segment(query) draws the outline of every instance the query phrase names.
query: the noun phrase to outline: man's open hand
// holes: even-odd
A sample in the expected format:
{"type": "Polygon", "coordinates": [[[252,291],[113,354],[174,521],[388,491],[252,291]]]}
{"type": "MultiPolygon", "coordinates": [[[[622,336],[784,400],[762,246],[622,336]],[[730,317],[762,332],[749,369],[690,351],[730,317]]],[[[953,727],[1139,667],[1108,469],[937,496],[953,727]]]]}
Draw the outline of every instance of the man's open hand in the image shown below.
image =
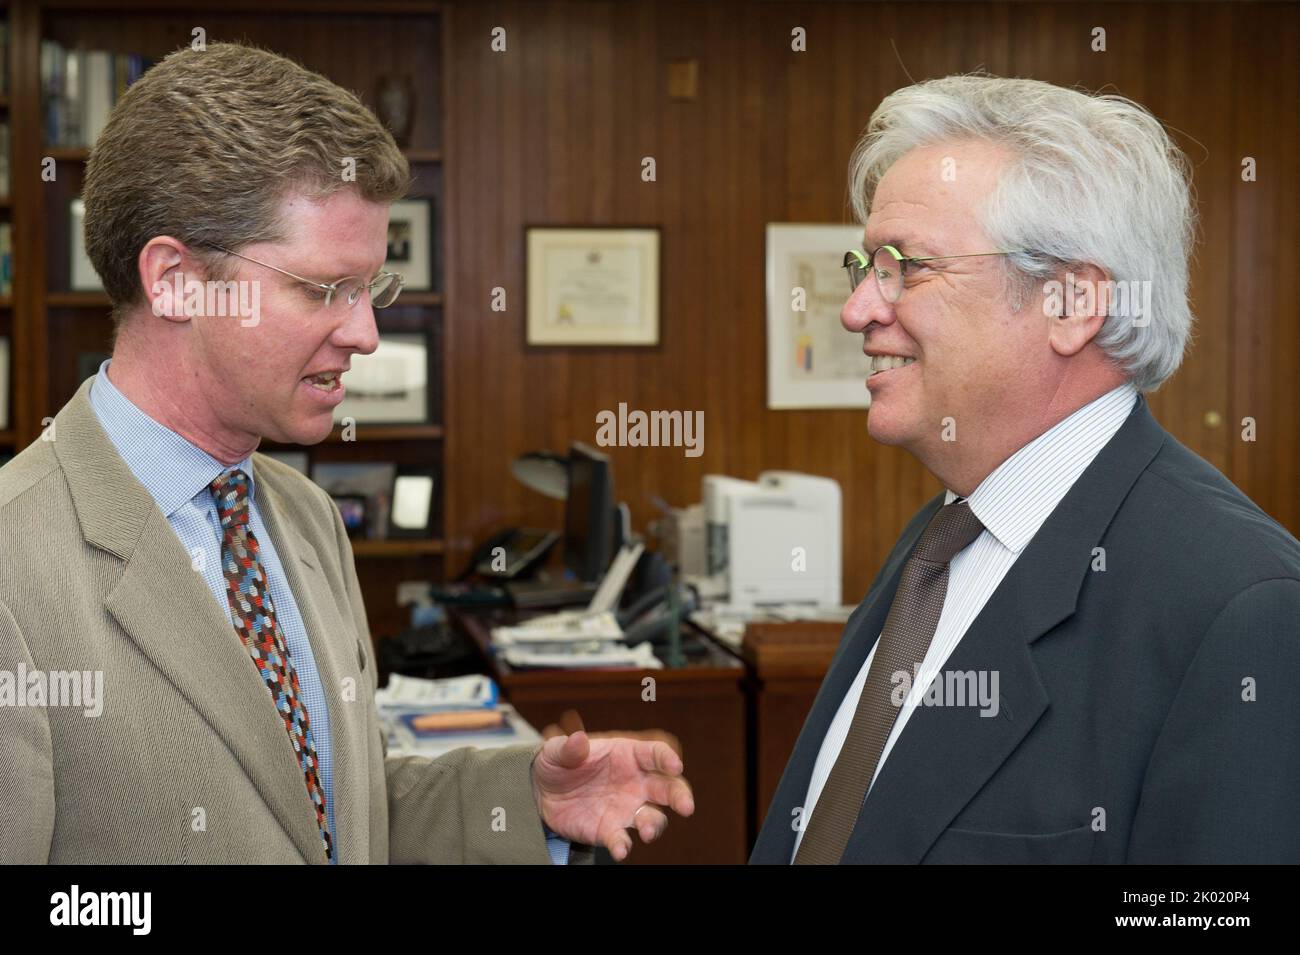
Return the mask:
{"type": "Polygon", "coordinates": [[[548,739],[534,759],[532,776],[534,792],[542,819],[552,831],[572,841],[590,845],[604,845],[617,862],[626,858],[634,843],[626,829],[635,828],[647,844],[660,836],[668,825],[667,815],[660,807],[670,808],[685,818],[694,812],[693,794],[683,775],[683,760],[665,742],[622,738],[592,738],[581,731],[548,739]]]}

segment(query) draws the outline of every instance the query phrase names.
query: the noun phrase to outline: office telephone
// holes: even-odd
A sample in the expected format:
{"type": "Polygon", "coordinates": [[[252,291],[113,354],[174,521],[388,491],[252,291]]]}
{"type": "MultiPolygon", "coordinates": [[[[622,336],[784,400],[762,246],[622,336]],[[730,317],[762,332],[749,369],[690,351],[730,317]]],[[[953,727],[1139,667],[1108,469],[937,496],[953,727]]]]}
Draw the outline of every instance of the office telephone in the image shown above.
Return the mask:
{"type": "Polygon", "coordinates": [[[514,580],[528,576],[542,563],[551,549],[560,537],[559,532],[529,528],[508,528],[488,539],[475,553],[462,579],[475,572],[489,579],[514,580]]]}

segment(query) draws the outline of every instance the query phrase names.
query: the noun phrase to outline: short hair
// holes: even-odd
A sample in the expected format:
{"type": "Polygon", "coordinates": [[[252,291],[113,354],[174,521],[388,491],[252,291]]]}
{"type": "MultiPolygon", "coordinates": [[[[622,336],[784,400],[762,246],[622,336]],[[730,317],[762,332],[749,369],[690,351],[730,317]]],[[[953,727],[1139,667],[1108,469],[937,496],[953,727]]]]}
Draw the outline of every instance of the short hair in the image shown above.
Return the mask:
{"type": "MultiPolygon", "coordinates": [[[[998,249],[1027,251],[1006,257],[1010,278],[1023,289],[1060,274],[1063,264],[1092,264],[1105,270],[1114,282],[1151,282],[1150,322],[1140,327],[1124,316],[1109,315],[1095,341],[1140,391],[1154,391],[1179,368],[1194,320],[1188,299],[1188,266],[1196,225],[1187,159],[1152,113],[1122,96],[1092,94],[1035,80],[975,74],[947,76],[902,88],[887,96],[876,109],[851,158],[849,184],[854,213],[865,224],[876,188],[889,167],[913,148],[974,139],[1009,149],[1015,156],[1002,171],[997,186],[976,215],[998,249]]],[[[1013,307],[1020,308],[1019,293],[1012,292],[1013,307]]]]}
{"type": "Polygon", "coordinates": [[[249,244],[285,239],[279,210],[283,198],[295,192],[319,201],[344,188],[355,188],[366,200],[389,203],[403,196],[410,185],[409,164],[384,126],[354,94],[285,57],[250,45],[214,42],[203,49],[184,48],[167,56],[128,89],[112,112],[88,159],[84,182],[86,250],[112,302],[115,325],[144,298],[136,264],[141,248],[156,235],[171,235],[194,249],[214,278],[226,279],[227,258],[215,246],[236,250],[249,244]],[[352,159],[356,177],[344,178],[352,159]]]}

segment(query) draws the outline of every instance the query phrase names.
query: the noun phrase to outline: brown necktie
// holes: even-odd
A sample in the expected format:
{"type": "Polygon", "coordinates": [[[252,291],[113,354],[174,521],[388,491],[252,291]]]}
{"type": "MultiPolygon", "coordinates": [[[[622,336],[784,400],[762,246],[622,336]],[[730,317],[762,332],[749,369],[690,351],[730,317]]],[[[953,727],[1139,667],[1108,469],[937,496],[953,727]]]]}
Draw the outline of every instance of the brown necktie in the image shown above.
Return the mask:
{"type": "Polygon", "coordinates": [[[938,625],[949,580],[949,560],[976,539],[984,527],[965,501],[942,506],[926,528],[906,563],[847,736],[826,783],[814,807],[795,858],[795,864],[838,864],[850,837],[899,709],[893,701],[894,674],[905,671],[910,679],[923,662],[938,625]]]}

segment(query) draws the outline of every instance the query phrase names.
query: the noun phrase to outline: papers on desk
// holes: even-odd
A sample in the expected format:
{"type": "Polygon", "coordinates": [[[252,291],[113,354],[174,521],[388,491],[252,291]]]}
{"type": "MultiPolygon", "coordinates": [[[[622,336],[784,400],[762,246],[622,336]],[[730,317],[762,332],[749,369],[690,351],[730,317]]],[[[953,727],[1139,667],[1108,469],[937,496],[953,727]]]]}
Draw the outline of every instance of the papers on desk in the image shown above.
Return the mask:
{"type": "Polygon", "coordinates": [[[389,679],[387,686],[377,690],[375,696],[376,706],[409,706],[445,709],[494,706],[498,701],[499,693],[495,683],[489,676],[479,674],[438,680],[430,680],[394,674],[389,679]]]}
{"type": "Polygon", "coordinates": [[[438,680],[428,680],[394,674],[386,687],[377,691],[375,697],[379,718],[387,734],[390,755],[421,755],[433,758],[461,747],[491,748],[540,741],[540,735],[508,705],[499,702],[499,690],[488,676],[475,675],[438,680]]]}
{"type": "Polygon", "coordinates": [[[654,654],[652,644],[648,641],[631,648],[620,644],[612,646],[597,641],[592,643],[540,644],[505,648],[502,652],[504,659],[514,668],[581,668],[660,669],[664,665],[654,654]]]}
{"type": "Polygon", "coordinates": [[[602,642],[615,642],[621,640],[623,632],[612,612],[568,611],[535,617],[517,625],[494,627],[491,633],[493,642],[502,647],[526,644],[552,644],[602,642]]]}
{"type": "Polygon", "coordinates": [[[856,608],[855,606],[817,607],[804,604],[792,604],[776,605],[753,608],[741,608],[726,604],[716,603],[691,613],[688,619],[710,635],[734,649],[740,649],[747,623],[760,621],[783,622],[806,620],[830,621],[844,623],[856,608]]]}
{"type": "Polygon", "coordinates": [[[492,628],[492,643],[507,662],[514,668],[616,668],[657,669],[662,667],[649,641],[630,648],[622,641],[623,631],[613,613],[607,610],[569,611],[532,618],[518,625],[492,628]]]}

